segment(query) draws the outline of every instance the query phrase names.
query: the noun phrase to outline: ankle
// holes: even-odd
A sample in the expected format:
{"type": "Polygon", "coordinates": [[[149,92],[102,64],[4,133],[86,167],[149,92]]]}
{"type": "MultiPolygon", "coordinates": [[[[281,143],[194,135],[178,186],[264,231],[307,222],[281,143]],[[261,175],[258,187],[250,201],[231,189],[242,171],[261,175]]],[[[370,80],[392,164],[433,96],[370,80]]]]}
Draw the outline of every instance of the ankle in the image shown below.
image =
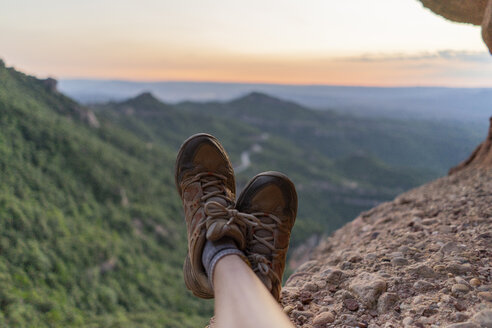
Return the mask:
{"type": "Polygon", "coordinates": [[[241,258],[247,263],[247,259],[242,251],[238,249],[236,245],[232,239],[227,237],[216,241],[212,241],[208,240],[207,241],[203,249],[202,258],[202,263],[204,267],[208,277],[210,284],[213,289],[213,278],[214,270],[218,262],[223,258],[230,255],[237,255],[241,258]]]}

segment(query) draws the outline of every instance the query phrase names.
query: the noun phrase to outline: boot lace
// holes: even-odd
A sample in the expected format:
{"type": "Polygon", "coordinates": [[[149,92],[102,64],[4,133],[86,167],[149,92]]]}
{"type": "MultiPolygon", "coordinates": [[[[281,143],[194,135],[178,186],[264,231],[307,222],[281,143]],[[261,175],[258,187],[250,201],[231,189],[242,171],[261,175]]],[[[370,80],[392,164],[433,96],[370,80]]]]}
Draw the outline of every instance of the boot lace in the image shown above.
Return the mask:
{"type": "Polygon", "coordinates": [[[277,259],[278,254],[274,245],[274,233],[282,223],[280,219],[272,214],[262,212],[250,213],[254,218],[255,225],[253,227],[251,231],[252,239],[248,247],[251,252],[248,256],[248,259],[253,266],[253,270],[257,273],[274,281],[279,279],[278,275],[272,269],[272,261],[277,259]],[[257,252],[252,252],[253,249],[260,244],[266,247],[270,250],[269,254],[264,254],[257,252]],[[260,236],[256,233],[260,231],[266,231],[268,232],[267,236],[260,236]],[[265,220],[260,220],[259,217],[269,218],[270,223],[265,222],[265,220]],[[270,254],[271,260],[267,259],[270,254]]]}
{"type": "Polygon", "coordinates": [[[183,190],[189,185],[196,182],[200,182],[203,191],[203,195],[200,199],[203,204],[204,202],[204,211],[207,216],[198,226],[201,228],[217,218],[228,218],[226,225],[236,224],[242,229],[247,229],[248,226],[255,226],[258,219],[253,215],[237,211],[234,207],[234,201],[229,198],[226,191],[225,186],[226,177],[220,174],[211,172],[201,172],[191,178],[184,183],[183,190]],[[213,197],[218,197],[224,199],[227,206],[224,205],[216,201],[207,201],[213,197]]]}
{"type": "Polygon", "coordinates": [[[249,233],[250,231],[251,240],[248,247],[251,250],[260,244],[266,247],[270,250],[270,254],[263,254],[256,252],[251,252],[247,257],[251,264],[254,271],[270,279],[280,279],[272,269],[272,262],[276,259],[277,253],[274,244],[274,232],[282,223],[280,219],[274,215],[263,212],[247,213],[240,212],[234,208],[234,202],[228,197],[225,188],[225,182],[227,178],[223,175],[211,172],[202,172],[197,174],[183,184],[183,190],[189,185],[196,182],[200,182],[202,187],[203,193],[201,200],[204,204],[204,211],[207,217],[199,226],[206,226],[207,223],[217,218],[229,218],[226,225],[236,224],[242,228],[246,228],[249,233]],[[225,206],[217,201],[206,201],[213,197],[220,197],[229,205],[225,206]],[[268,231],[267,236],[260,236],[256,233],[260,231],[268,231]],[[260,217],[269,218],[270,223],[260,220],[260,217]],[[271,255],[272,261],[268,260],[267,255],[271,255]]]}

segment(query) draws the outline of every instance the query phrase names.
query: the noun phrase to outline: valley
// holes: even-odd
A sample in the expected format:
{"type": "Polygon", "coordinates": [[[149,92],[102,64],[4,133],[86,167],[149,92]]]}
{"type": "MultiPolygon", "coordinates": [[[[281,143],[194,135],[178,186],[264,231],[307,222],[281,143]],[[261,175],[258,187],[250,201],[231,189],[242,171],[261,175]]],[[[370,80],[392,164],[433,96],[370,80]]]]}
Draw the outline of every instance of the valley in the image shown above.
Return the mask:
{"type": "Polygon", "coordinates": [[[292,237],[291,250],[304,248],[372,206],[391,199],[400,193],[446,173],[447,168],[462,160],[475,146],[482,133],[465,124],[355,117],[332,111],[315,111],[295,103],[257,92],[226,102],[183,102],[176,104],[164,103],[148,92],[126,100],[85,106],[58,92],[55,80],[39,80],[0,63],[0,280],[3,287],[0,291],[0,326],[28,327],[32,321],[39,327],[119,327],[195,327],[205,324],[212,312],[212,302],[195,299],[184,287],[181,270],[186,250],[186,239],[181,206],[173,181],[175,155],[181,142],[193,133],[206,132],[216,135],[229,153],[237,169],[238,191],[256,174],[270,169],[286,173],[296,184],[300,198],[299,213],[292,237]]]}

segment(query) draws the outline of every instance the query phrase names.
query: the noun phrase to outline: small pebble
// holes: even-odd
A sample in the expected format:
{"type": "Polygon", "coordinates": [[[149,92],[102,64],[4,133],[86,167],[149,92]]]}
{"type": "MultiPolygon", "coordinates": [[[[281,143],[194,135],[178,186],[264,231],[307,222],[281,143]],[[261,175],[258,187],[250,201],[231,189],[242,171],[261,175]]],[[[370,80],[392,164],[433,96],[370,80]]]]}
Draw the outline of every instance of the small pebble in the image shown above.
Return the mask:
{"type": "Polygon", "coordinates": [[[468,264],[461,264],[454,262],[456,263],[451,263],[446,266],[446,270],[450,273],[457,275],[461,275],[471,271],[472,270],[470,265],[468,264]]]}
{"type": "Polygon", "coordinates": [[[314,318],[312,324],[313,322],[314,327],[325,327],[326,324],[334,322],[335,318],[335,316],[330,312],[324,312],[319,314],[314,318]]]}
{"type": "Polygon", "coordinates": [[[332,304],[334,302],[334,298],[330,296],[327,296],[323,298],[323,304],[332,304]]]}
{"type": "Polygon", "coordinates": [[[433,268],[435,271],[440,272],[444,271],[446,267],[443,265],[435,265],[433,268]]]}
{"type": "Polygon", "coordinates": [[[466,310],[466,306],[461,302],[458,301],[454,303],[454,305],[456,309],[456,310],[460,311],[464,311],[466,310]]]}
{"type": "Polygon", "coordinates": [[[310,303],[313,299],[313,297],[311,293],[306,291],[302,291],[300,295],[300,301],[304,304],[310,303]]]}
{"type": "Polygon", "coordinates": [[[418,290],[421,291],[426,291],[434,289],[436,287],[433,284],[424,280],[418,280],[418,281],[414,283],[413,287],[418,290]]]}
{"type": "Polygon", "coordinates": [[[466,285],[462,284],[454,284],[451,289],[452,294],[455,295],[465,294],[468,293],[469,289],[466,285]]]}
{"type": "Polygon", "coordinates": [[[309,282],[305,284],[304,283],[303,289],[308,291],[311,292],[317,292],[319,289],[318,285],[314,283],[310,282],[309,282]]]}
{"type": "Polygon", "coordinates": [[[469,319],[469,316],[461,312],[455,312],[453,316],[453,321],[458,322],[463,322],[469,319]]]}
{"type": "Polygon", "coordinates": [[[396,257],[391,260],[391,263],[395,266],[403,266],[408,265],[409,261],[406,259],[402,257],[396,257]]]}
{"type": "Polygon", "coordinates": [[[431,278],[435,277],[436,274],[434,270],[433,269],[426,265],[420,265],[411,269],[410,270],[411,273],[420,277],[427,278],[431,278]]]}
{"type": "Polygon", "coordinates": [[[471,284],[469,285],[476,287],[481,285],[481,284],[480,280],[476,278],[472,278],[469,283],[471,284]]]}
{"type": "Polygon", "coordinates": [[[402,324],[405,326],[410,326],[413,322],[413,318],[409,317],[405,317],[402,321],[402,324]]]}
{"type": "Polygon", "coordinates": [[[283,312],[287,314],[290,314],[294,309],[295,308],[291,305],[287,305],[287,306],[283,308],[283,312]]]}
{"type": "Polygon", "coordinates": [[[348,298],[350,299],[346,299],[342,302],[344,303],[345,307],[351,311],[357,311],[359,309],[359,305],[357,301],[354,299],[352,299],[348,298]]]}

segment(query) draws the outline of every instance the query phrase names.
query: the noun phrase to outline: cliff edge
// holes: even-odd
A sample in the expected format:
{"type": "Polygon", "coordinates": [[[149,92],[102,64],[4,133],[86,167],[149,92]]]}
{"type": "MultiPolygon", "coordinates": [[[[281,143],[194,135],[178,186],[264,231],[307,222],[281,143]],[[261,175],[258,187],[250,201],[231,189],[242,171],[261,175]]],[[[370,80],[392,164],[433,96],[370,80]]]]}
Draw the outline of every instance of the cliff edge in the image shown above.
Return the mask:
{"type": "Polygon", "coordinates": [[[401,195],[391,202],[384,203],[362,214],[321,243],[310,260],[302,265],[288,280],[282,292],[284,310],[298,327],[436,327],[465,328],[492,327],[492,131],[469,159],[452,170],[452,174],[401,195]]]}

